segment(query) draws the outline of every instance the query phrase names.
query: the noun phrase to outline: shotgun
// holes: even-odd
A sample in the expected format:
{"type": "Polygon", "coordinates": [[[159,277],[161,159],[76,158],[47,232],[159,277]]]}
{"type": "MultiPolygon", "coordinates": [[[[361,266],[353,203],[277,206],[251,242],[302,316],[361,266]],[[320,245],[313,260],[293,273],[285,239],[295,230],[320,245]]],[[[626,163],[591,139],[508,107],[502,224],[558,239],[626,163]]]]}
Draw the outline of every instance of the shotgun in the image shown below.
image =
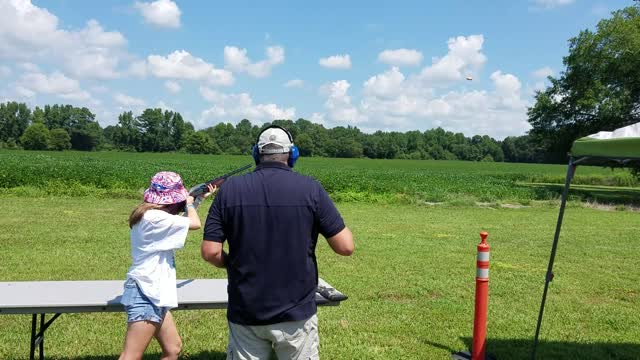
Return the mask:
{"type": "Polygon", "coordinates": [[[218,187],[229,177],[249,169],[252,165],[248,164],[228,173],[210,180],[210,181],[196,185],[189,189],[189,194],[195,198],[202,195],[208,191],[207,186],[209,185],[213,185],[218,187]]]}

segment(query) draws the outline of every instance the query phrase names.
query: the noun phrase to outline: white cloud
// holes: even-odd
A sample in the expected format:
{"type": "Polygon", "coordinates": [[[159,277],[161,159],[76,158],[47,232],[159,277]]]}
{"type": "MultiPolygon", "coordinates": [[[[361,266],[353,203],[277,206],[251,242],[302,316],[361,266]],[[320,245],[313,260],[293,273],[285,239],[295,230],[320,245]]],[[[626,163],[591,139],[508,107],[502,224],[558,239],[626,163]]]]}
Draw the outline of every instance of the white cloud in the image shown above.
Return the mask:
{"type": "Polygon", "coordinates": [[[572,4],[575,0],[530,0],[535,6],[536,8],[549,9],[568,5],[572,4]]]}
{"type": "Polygon", "coordinates": [[[534,96],[537,91],[542,91],[546,89],[546,85],[544,81],[537,81],[532,85],[528,85],[526,90],[526,94],[530,96],[534,96]]]}
{"type": "Polygon", "coordinates": [[[294,79],[287,81],[284,85],[285,87],[290,88],[300,88],[304,86],[304,81],[300,79],[294,79]]]}
{"type": "Polygon", "coordinates": [[[129,66],[127,72],[127,74],[131,75],[135,77],[142,78],[146,77],[148,70],[146,61],[142,60],[134,60],[129,66]]]}
{"type": "Polygon", "coordinates": [[[497,71],[491,74],[493,89],[489,91],[468,91],[464,90],[440,92],[435,88],[424,82],[420,74],[406,76],[396,66],[372,77],[363,83],[361,100],[356,104],[349,95],[350,84],[343,79],[322,88],[323,92],[327,97],[324,113],[314,113],[314,119],[330,126],[343,125],[357,125],[365,131],[378,129],[400,131],[419,129],[423,130],[438,127],[451,131],[464,133],[468,136],[479,134],[487,134],[498,138],[522,134],[529,128],[526,112],[527,103],[522,96],[522,84],[516,76],[497,71]]]}
{"type": "Polygon", "coordinates": [[[234,71],[239,72],[244,71],[247,66],[249,65],[250,61],[246,54],[248,50],[243,49],[233,46],[225,46],[224,51],[224,55],[225,67],[234,71]]]}
{"type": "Polygon", "coordinates": [[[271,46],[266,49],[266,59],[254,63],[248,58],[246,49],[241,49],[234,46],[225,46],[224,51],[224,55],[225,67],[235,72],[245,72],[254,77],[261,78],[270,75],[272,68],[276,65],[282,64],[285,59],[285,52],[283,47],[279,46],[271,46]]]}
{"type": "Polygon", "coordinates": [[[401,48],[402,49],[389,50],[385,50],[378,54],[378,61],[391,65],[400,66],[415,66],[419,65],[423,61],[423,57],[422,53],[418,51],[413,49],[409,49],[401,48]]]}
{"type": "Polygon", "coordinates": [[[505,74],[500,71],[496,71],[491,74],[490,78],[494,83],[495,88],[494,95],[495,104],[493,105],[497,108],[512,109],[522,109],[526,108],[526,103],[521,97],[521,90],[522,86],[521,83],[517,77],[511,74],[505,74]]]}
{"type": "Polygon", "coordinates": [[[548,66],[546,66],[536,70],[531,73],[531,77],[535,80],[534,81],[533,85],[527,84],[526,90],[526,94],[530,96],[534,96],[537,91],[542,91],[546,89],[547,83],[547,77],[555,75],[553,69],[548,66]]]}
{"type": "Polygon", "coordinates": [[[30,62],[24,62],[19,65],[22,69],[28,72],[40,72],[40,70],[38,66],[37,65],[30,62]]]}
{"type": "Polygon", "coordinates": [[[0,2],[0,32],[2,41],[0,41],[0,53],[4,56],[19,56],[27,59],[29,55],[38,55],[38,53],[44,52],[46,48],[51,47],[50,43],[52,39],[67,37],[69,34],[57,28],[58,22],[58,18],[46,10],[32,5],[28,0],[18,1],[4,1],[0,2]]]}
{"type": "MultiPolygon", "coordinates": [[[[118,76],[117,67],[122,58],[126,58],[127,54],[123,49],[127,42],[122,33],[105,31],[96,20],[89,20],[81,30],[68,30],[59,28],[58,18],[47,10],[34,5],[28,0],[0,1],[0,57],[16,60],[27,60],[32,61],[41,60],[54,63],[65,67],[68,72],[78,77],[101,78],[113,78],[118,76]]],[[[32,68],[27,71],[38,71],[32,68]]]]}
{"type": "Polygon", "coordinates": [[[541,79],[545,79],[549,76],[553,76],[554,75],[554,71],[550,67],[546,66],[536,70],[531,75],[535,78],[541,79]]]}
{"type": "Polygon", "coordinates": [[[135,2],[134,7],[139,10],[146,22],[160,27],[173,28],[177,28],[181,25],[180,21],[181,11],[175,2],[170,0],[158,0],[151,2],[135,2]]]}
{"type": "Polygon", "coordinates": [[[315,112],[310,116],[310,118],[309,120],[314,123],[319,124],[325,125],[326,123],[325,117],[324,114],[315,112]]]}
{"type": "Polygon", "coordinates": [[[99,85],[91,87],[91,90],[96,93],[105,93],[110,90],[105,86],[99,85]]]}
{"type": "Polygon", "coordinates": [[[116,114],[110,111],[102,109],[92,109],[92,113],[93,111],[96,116],[96,122],[97,120],[102,127],[103,127],[111,125],[117,125],[118,121],[117,116],[118,118],[118,114],[116,114]]]}
{"type": "Polygon", "coordinates": [[[158,55],[151,55],[147,57],[148,69],[154,76],[160,78],[179,79],[205,81],[212,85],[228,86],[233,84],[235,80],[232,73],[228,70],[216,68],[202,59],[191,55],[190,53],[184,50],[179,50],[172,53],[165,57],[158,55]]]}
{"type": "Polygon", "coordinates": [[[399,71],[398,67],[394,67],[384,73],[376,75],[368,79],[364,84],[364,91],[365,95],[370,95],[384,98],[395,97],[401,92],[404,85],[405,76],[399,71]]]}
{"type": "Polygon", "coordinates": [[[158,102],[155,107],[158,108],[159,108],[165,111],[170,111],[175,112],[174,108],[173,108],[165,103],[164,101],[158,101],[158,102]]]}
{"type": "Polygon", "coordinates": [[[179,50],[172,53],[165,57],[158,55],[150,55],[147,59],[150,72],[154,75],[161,78],[174,78],[192,80],[199,80],[206,79],[211,73],[213,66],[200,58],[194,57],[188,52],[184,50],[179,50]]]}
{"type": "Polygon", "coordinates": [[[81,30],[76,34],[72,34],[88,45],[100,48],[106,48],[124,46],[127,42],[123,35],[118,32],[105,32],[99,22],[91,18],[87,23],[86,27],[81,30]]]}
{"type": "Polygon", "coordinates": [[[339,80],[325,86],[323,90],[328,94],[328,98],[324,105],[328,112],[327,115],[330,120],[338,124],[357,124],[367,120],[366,116],[363,116],[360,112],[351,102],[351,98],[348,92],[351,85],[347,80],[339,80]]]}
{"type": "Polygon", "coordinates": [[[240,120],[246,118],[254,122],[264,122],[271,121],[275,119],[294,119],[296,110],[292,107],[286,108],[282,108],[273,103],[263,104],[254,104],[253,100],[248,93],[228,94],[222,93],[207,87],[200,87],[200,93],[203,98],[214,105],[201,113],[200,127],[211,126],[214,122],[223,121],[228,121],[235,122],[240,120]]]}
{"type": "Polygon", "coordinates": [[[7,77],[11,75],[12,73],[12,71],[10,67],[2,65],[1,67],[0,65],[0,78],[7,77]]]}
{"type": "Polygon", "coordinates": [[[471,35],[467,37],[461,36],[448,39],[448,52],[444,57],[433,59],[433,64],[423,69],[421,73],[421,79],[430,84],[446,84],[461,80],[479,70],[488,58],[481,52],[484,40],[483,35],[471,35]]]}
{"type": "Polygon", "coordinates": [[[122,93],[116,93],[113,97],[113,98],[117,103],[123,107],[129,108],[132,107],[142,107],[146,104],[144,100],[127,95],[122,93]]]}
{"type": "Polygon", "coordinates": [[[27,98],[31,98],[37,95],[37,93],[27,88],[20,86],[16,86],[14,90],[19,97],[27,98]]]}
{"type": "Polygon", "coordinates": [[[118,57],[111,56],[108,50],[98,49],[93,49],[89,50],[80,50],[72,57],[68,59],[66,65],[74,75],[84,78],[114,79],[119,77],[120,75],[116,69],[120,60],[118,57]]]}
{"type": "Polygon", "coordinates": [[[487,134],[500,139],[510,135],[519,135],[524,133],[529,127],[527,120],[525,103],[521,101],[513,101],[513,98],[504,98],[496,92],[478,91],[471,91],[467,92],[450,92],[440,98],[450,107],[450,111],[441,118],[443,122],[442,126],[449,130],[466,133],[466,135],[487,134]]]}
{"type": "Polygon", "coordinates": [[[170,93],[175,94],[179,93],[181,91],[181,87],[180,84],[174,81],[165,81],[164,85],[165,87],[170,93]]]}
{"type": "Polygon", "coordinates": [[[330,56],[326,58],[322,58],[319,60],[319,64],[324,67],[334,69],[350,69],[352,64],[351,63],[350,54],[345,54],[343,55],[338,55],[330,56]]]}
{"type": "Polygon", "coordinates": [[[52,95],[68,100],[83,101],[87,101],[92,100],[91,94],[81,88],[77,80],[70,78],[59,72],[54,72],[49,75],[38,73],[31,73],[25,74],[19,79],[15,85],[15,89],[18,94],[22,96],[31,98],[39,94],[52,95]]]}

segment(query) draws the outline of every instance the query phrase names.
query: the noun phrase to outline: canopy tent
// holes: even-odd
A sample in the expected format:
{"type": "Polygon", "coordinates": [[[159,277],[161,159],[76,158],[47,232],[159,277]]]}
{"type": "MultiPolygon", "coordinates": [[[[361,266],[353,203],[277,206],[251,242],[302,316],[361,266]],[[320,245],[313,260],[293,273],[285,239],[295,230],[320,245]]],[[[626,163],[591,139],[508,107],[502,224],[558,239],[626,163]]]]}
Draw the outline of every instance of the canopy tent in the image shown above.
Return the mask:
{"type": "Polygon", "coordinates": [[[576,140],[572,145],[564,189],[562,195],[558,219],[547,272],[537,324],[532,354],[532,360],[535,358],[539,335],[549,283],[553,280],[553,266],[565,209],[570,184],[578,164],[599,165],[612,165],[628,167],[635,166],[640,166],[640,122],[616,130],[612,132],[601,132],[576,140]]]}
{"type": "Polygon", "coordinates": [[[624,165],[628,162],[640,160],[640,122],[632,125],[618,129],[612,132],[601,132],[576,140],[573,145],[571,151],[571,158],[579,160],[584,158],[586,162],[590,159],[597,160],[608,160],[617,161],[624,165]]]}

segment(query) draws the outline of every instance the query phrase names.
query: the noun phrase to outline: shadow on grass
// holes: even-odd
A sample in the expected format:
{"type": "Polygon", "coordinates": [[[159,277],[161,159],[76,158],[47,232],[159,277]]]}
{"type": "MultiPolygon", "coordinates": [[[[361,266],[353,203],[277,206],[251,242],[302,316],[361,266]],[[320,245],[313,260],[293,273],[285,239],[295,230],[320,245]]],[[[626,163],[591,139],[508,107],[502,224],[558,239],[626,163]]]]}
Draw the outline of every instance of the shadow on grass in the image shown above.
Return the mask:
{"type": "MultiPolygon", "coordinates": [[[[226,353],[218,351],[204,351],[197,353],[189,353],[183,354],[178,358],[188,360],[226,360],[226,353]]],[[[117,360],[120,354],[114,354],[112,355],[92,355],[88,356],[68,357],[53,357],[47,356],[46,359],[55,360],[117,360]]],[[[161,358],[161,353],[150,353],[143,356],[143,360],[157,360],[161,358]]]]}
{"type": "MultiPolygon", "coordinates": [[[[594,359],[631,360],[640,359],[640,339],[638,343],[583,343],[548,341],[540,341],[538,345],[536,357],[537,360],[546,359],[566,359],[585,360],[594,359]]],[[[533,347],[533,337],[530,339],[487,339],[486,349],[488,353],[494,355],[497,360],[505,360],[531,359],[531,354],[533,347]]],[[[467,349],[452,349],[447,346],[429,341],[423,340],[424,343],[440,349],[446,350],[451,353],[471,349],[472,339],[466,337],[461,339],[466,344],[467,349]]]]}
{"type": "MultiPolygon", "coordinates": [[[[622,205],[629,205],[640,206],[640,189],[628,188],[620,188],[600,186],[572,185],[569,193],[571,198],[578,198],[582,201],[586,201],[595,202],[603,204],[622,205]]],[[[564,184],[545,184],[527,183],[520,186],[533,189],[536,199],[546,199],[559,198],[562,194],[564,188],[564,184]]]]}

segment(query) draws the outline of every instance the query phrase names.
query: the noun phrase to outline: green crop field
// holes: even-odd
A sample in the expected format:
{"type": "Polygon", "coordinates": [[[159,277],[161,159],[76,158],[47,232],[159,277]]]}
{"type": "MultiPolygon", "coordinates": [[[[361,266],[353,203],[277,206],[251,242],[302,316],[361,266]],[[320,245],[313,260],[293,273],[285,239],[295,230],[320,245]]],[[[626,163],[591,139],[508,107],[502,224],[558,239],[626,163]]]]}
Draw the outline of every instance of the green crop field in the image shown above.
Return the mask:
{"type": "MultiPolygon", "coordinates": [[[[462,205],[471,205],[476,203],[507,202],[527,204],[532,200],[548,200],[558,198],[560,190],[555,184],[563,184],[567,166],[557,165],[496,163],[485,162],[349,159],[302,158],[296,167],[296,171],[313,176],[320,181],[336,200],[343,202],[410,203],[439,202],[462,205]]],[[[199,183],[251,162],[251,156],[213,156],[209,155],[112,153],[0,151],[0,193],[28,196],[92,196],[138,198],[141,190],[147,186],[148,179],[157,171],[170,170],[181,173],[187,185],[199,183]]],[[[574,184],[596,186],[590,189],[584,188],[574,193],[574,198],[609,201],[607,186],[637,187],[639,182],[624,170],[614,170],[598,167],[580,167],[574,184]]],[[[630,187],[625,200],[632,199],[639,193],[630,187]]]]}
{"type": "MultiPolygon", "coordinates": [[[[328,189],[355,235],[356,251],[351,258],[338,257],[321,240],[317,250],[320,275],[350,297],[341,307],[319,309],[322,359],[449,359],[449,352],[469,348],[472,331],[475,253],[479,230],[488,230],[492,252],[487,350],[501,359],[528,359],[557,215],[558,196],[567,166],[522,164],[431,161],[302,158],[295,170],[315,177],[328,189]]],[[[0,208],[0,281],[42,280],[123,279],[130,263],[127,218],[150,177],[160,169],[180,172],[189,186],[252,162],[250,156],[220,156],[160,154],[0,151],[0,201],[7,205],[0,208]]],[[[637,270],[640,266],[640,218],[636,211],[606,211],[584,207],[581,199],[616,204],[618,210],[640,202],[639,184],[628,172],[597,167],[579,167],[561,238],[542,331],[539,359],[640,359],[640,283],[637,270]]],[[[98,360],[117,359],[126,327],[123,313],[64,314],[47,332],[47,358],[57,360],[98,360]]],[[[184,343],[184,359],[223,359],[227,333],[224,311],[175,311],[176,322],[184,343]]],[[[0,315],[0,360],[26,359],[30,327],[30,316],[0,315]]],[[[177,257],[179,278],[220,278],[226,275],[199,259],[200,232],[193,232],[177,257]]],[[[154,343],[147,352],[147,359],[159,359],[159,347],[154,343]]]]}

